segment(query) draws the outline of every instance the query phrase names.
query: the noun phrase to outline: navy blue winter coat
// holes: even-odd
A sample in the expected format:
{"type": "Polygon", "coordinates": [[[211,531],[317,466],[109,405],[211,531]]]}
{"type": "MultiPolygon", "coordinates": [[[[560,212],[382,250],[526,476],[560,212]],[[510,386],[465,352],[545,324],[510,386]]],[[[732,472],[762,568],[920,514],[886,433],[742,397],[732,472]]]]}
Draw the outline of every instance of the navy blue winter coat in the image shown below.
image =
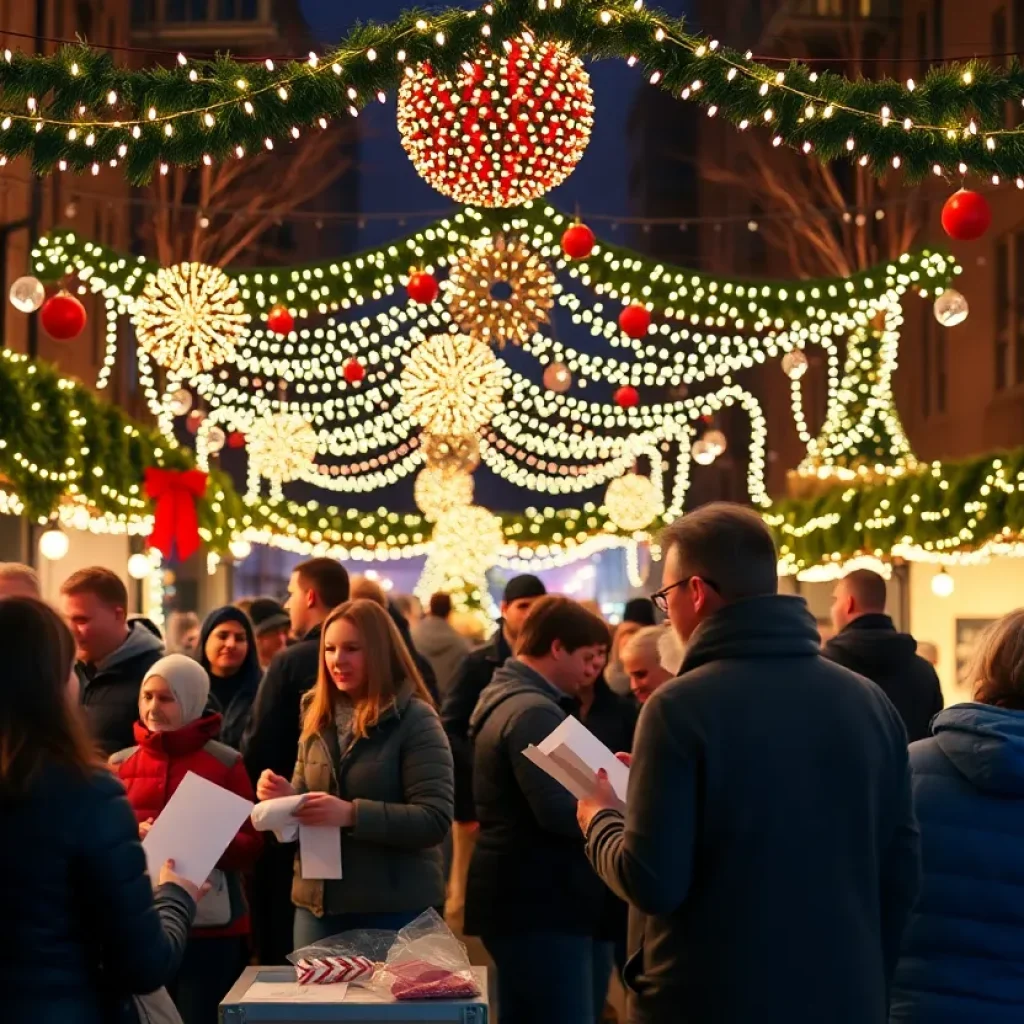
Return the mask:
{"type": "Polygon", "coordinates": [[[56,765],[41,770],[24,797],[0,796],[0,1020],[5,1024],[104,1024],[121,1019],[128,996],[152,992],[171,981],[177,972],[195,910],[193,899],[175,885],[160,886],[154,897],[135,818],[119,779],[102,769],[88,779],[56,765]]]}
{"type": "Polygon", "coordinates": [[[933,736],[910,746],[915,802],[922,842],[923,884],[920,898],[907,930],[894,984],[890,1021],[910,1024],[1020,1024],[1024,1019],[1024,712],[976,704],[960,704],[942,712],[933,721],[933,736]]]}

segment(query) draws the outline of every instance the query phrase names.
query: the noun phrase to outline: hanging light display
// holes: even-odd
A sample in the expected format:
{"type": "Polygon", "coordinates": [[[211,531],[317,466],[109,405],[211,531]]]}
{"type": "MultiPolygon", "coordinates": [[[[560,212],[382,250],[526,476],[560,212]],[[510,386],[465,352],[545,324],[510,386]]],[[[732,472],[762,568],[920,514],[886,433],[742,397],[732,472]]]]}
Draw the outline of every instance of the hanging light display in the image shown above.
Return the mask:
{"type": "Polygon", "coordinates": [[[130,577],[136,580],[142,580],[148,578],[154,570],[154,566],[149,556],[143,553],[134,553],[129,558],[127,564],[127,570],[130,577]]]}
{"type": "Polygon", "coordinates": [[[491,207],[515,206],[544,195],[571,175],[588,145],[593,123],[593,95],[583,62],[561,43],[523,38],[507,40],[501,53],[482,48],[472,60],[465,61],[456,80],[441,78],[429,63],[420,64],[403,80],[398,99],[398,125],[403,146],[421,177],[438,191],[460,203],[491,207]]]}
{"type": "Polygon", "coordinates": [[[140,346],[155,359],[158,364],[175,373],[192,376],[205,372],[231,359],[250,319],[241,302],[236,283],[218,268],[199,263],[183,263],[167,268],[162,268],[151,275],[142,294],[135,303],[133,319],[140,346]]]}
{"type": "Polygon", "coordinates": [[[86,310],[82,303],[74,296],[65,292],[61,292],[45,300],[40,310],[40,320],[45,330],[56,341],[68,341],[74,339],[84,330],[87,320],[86,310]]]}
{"type": "Polygon", "coordinates": [[[190,391],[184,388],[179,388],[172,393],[168,399],[168,409],[173,416],[182,416],[187,414],[191,410],[193,403],[193,397],[190,391]]]}
{"type": "Polygon", "coordinates": [[[248,435],[248,453],[251,467],[258,475],[278,484],[299,478],[315,459],[319,449],[319,439],[315,430],[306,418],[296,413],[277,413],[255,422],[248,435]]]}
{"type": "Polygon", "coordinates": [[[931,589],[934,595],[941,598],[948,598],[953,594],[955,587],[955,582],[944,568],[932,577],[931,584],[931,589]]]}
{"type": "Polygon", "coordinates": [[[226,443],[226,433],[221,427],[214,425],[209,428],[206,433],[206,447],[208,452],[212,454],[216,453],[222,450],[226,443]]]}
{"type": "Polygon", "coordinates": [[[713,463],[717,457],[717,453],[714,447],[710,445],[702,438],[694,443],[691,449],[691,455],[697,464],[703,466],[707,466],[713,463]]]}
{"type": "Polygon", "coordinates": [[[69,553],[70,542],[67,534],[57,526],[49,526],[40,536],[38,545],[40,554],[49,561],[56,561],[62,559],[69,553]]]}
{"type": "Polygon", "coordinates": [[[702,439],[709,447],[713,451],[716,458],[725,452],[727,447],[727,437],[721,430],[713,429],[708,431],[704,434],[702,439]]]}
{"type": "Polygon", "coordinates": [[[612,481],[607,488],[604,504],[609,517],[616,526],[625,531],[634,532],[645,529],[661,511],[661,496],[649,477],[633,473],[629,473],[612,481]]]}
{"type": "Polygon", "coordinates": [[[413,350],[401,375],[400,384],[403,406],[410,418],[429,433],[440,435],[461,435],[474,433],[489,422],[500,409],[507,378],[506,365],[495,357],[490,347],[464,335],[444,334],[427,339],[413,350]]]}
{"type": "Polygon", "coordinates": [[[804,352],[798,349],[785,353],[782,359],[782,369],[791,380],[798,380],[803,377],[808,368],[808,360],[804,352]]]}
{"type": "Polygon", "coordinates": [[[969,314],[969,304],[964,295],[955,289],[948,288],[934,301],[933,310],[936,320],[944,327],[954,327],[965,321],[969,314]]]}
{"type": "Polygon", "coordinates": [[[427,465],[436,468],[450,472],[465,472],[470,473],[476,469],[480,462],[480,445],[476,434],[456,435],[438,435],[425,432],[420,439],[427,465]]]}
{"type": "Polygon", "coordinates": [[[453,472],[443,469],[429,466],[418,473],[414,486],[414,499],[417,506],[428,521],[435,521],[452,508],[472,504],[474,489],[472,476],[464,472],[453,472]]]}
{"type": "Polygon", "coordinates": [[[480,506],[468,505],[451,508],[439,518],[432,537],[432,558],[443,563],[448,574],[467,579],[477,576],[497,562],[504,540],[500,518],[480,506]]]}
{"type": "Polygon", "coordinates": [[[447,286],[449,310],[453,319],[464,332],[479,341],[503,347],[507,340],[520,345],[528,342],[542,322],[548,322],[555,295],[556,281],[554,273],[535,251],[524,243],[499,236],[496,240],[485,239],[476,245],[452,267],[447,286]]]}

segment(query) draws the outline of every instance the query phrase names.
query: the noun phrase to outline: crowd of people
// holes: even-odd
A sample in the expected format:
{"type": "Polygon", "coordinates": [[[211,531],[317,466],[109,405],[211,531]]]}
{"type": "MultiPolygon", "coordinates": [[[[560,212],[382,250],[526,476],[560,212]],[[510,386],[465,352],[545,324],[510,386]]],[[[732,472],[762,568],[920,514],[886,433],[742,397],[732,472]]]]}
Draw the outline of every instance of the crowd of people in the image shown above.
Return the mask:
{"type": "Polygon", "coordinates": [[[150,622],[129,618],[125,584],[106,568],[83,569],[64,581],[56,609],[43,602],[31,568],[0,564],[0,642],[6,654],[0,701],[0,1002],[3,1021],[90,1024],[154,1020],[214,1024],[219,1004],[247,962],[281,965],[292,950],[353,929],[397,929],[435,907],[458,934],[479,939],[494,966],[500,1024],[596,1024],[604,1018],[612,974],[618,973],[629,995],[628,1024],[784,1022],[788,1024],[1003,1024],[1024,1019],[1024,872],[1016,857],[1024,818],[1024,611],[1001,619],[978,646],[970,701],[944,710],[936,672],[886,614],[886,581],[862,569],[838,582],[831,611],[836,633],[825,645],[803,599],[779,594],[773,539],[759,516],[739,506],[715,504],[688,514],[665,531],[662,590],[630,604],[614,631],[596,612],[523,574],[507,581],[494,636],[477,646],[456,626],[449,595],[433,595],[425,612],[323,557],[296,566],[283,605],[268,596],[169,621],[166,642],[150,622]],[[306,878],[295,847],[243,825],[201,891],[167,865],[151,880],[141,843],[189,771],[254,802],[303,793],[299,822],[341,831],[342,878],[306,878]],[[630,767],[628,799],[623,804],[602,772],[581,802],[525,757],[571,715],[630,767]]]}

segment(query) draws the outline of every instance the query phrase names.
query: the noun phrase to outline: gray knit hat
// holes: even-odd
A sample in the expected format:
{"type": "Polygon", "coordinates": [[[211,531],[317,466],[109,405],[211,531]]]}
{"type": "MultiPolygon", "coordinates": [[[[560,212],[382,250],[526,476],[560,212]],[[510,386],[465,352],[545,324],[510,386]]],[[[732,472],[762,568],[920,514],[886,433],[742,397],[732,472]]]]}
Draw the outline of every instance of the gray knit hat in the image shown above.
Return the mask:
{"type": "Polygon", "coordinates": [[[158,676],[165,680],[175,697],[182,711],[182,726],[201,718],[209,697],[210,683],[207,672],[198,662],[183,654],[170,654],[155,662],[146,673],[143,683],[153,676],[158,676]]]}

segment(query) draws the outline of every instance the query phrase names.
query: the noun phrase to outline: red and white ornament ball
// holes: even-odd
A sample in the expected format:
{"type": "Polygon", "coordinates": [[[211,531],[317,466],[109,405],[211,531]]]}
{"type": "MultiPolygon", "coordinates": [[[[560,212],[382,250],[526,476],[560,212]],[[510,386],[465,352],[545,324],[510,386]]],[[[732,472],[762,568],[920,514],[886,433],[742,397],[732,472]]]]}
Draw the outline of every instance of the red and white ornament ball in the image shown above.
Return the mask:
{"type": "Polygon", "coordinates": [[[489,207],[511,207],[540,197],[564,181],[572,173],[589,143],[593,122],[593,94],[583,62],[563,44],[523,37],[506,41],[504,50],[495,54],[484,46],[472,61],[467,60],[455,81],[440,77],[427,61],[403,80],[398,99],[398,125],[403,146],[421,177],[439,192],[461,203],[489,207]]]}
{"type": "Polygon", "coordinates": [[[56,341],[66,341],[74,339],[83,331],[87,321],[86,309],[77,298],[66,292],[61,292],[45,300],[40,310],[40,319],[45,330],[56,341]]]}
{"type": "Polygon", "coordinates": [[[638,407],[640,400],[640,396],[638,390],[634,387],[630,385],[626,385],[617,389],[614,394],[614,402],[621,408],[626,409],[638,407]]]}
{"type": "Polygon", "coordinates": [[[562,248],[565,255],[571,259],[583,259],[590,256],[594,248],[596,241],[594,233],[588,226],[582,223],[576,223],[566,230],[562,238],[562,248]]]}
{"type": "Polygon", "coordinates": [[[943,228],[949,237],[959,241],[975,241],[983,236],[991,225],[992,215],[990,205],[983,195],[973,191],[961,189],[948,198],[943,207],[941,218],[943,228]]]}
{"type": "Polygon", "coordinates": [[[279,304],[272,307],[267,314],[266,323],[269,330],[275,334],[283,336],[288,334],[293,330],[295,321],[293,316],[286,306],[279,304]]]}
{"type": "Polygon", "coordinates": [[[644,338],[647,334],[651,324],[651,316],[646,307],[638,303],[633,303],[622,310],[619,317],[619,325],[624,334],[635,341],[644,338]]]}
{"type": "Polygon", "coordinates": [[[343,370],[343,374],[347,382],[354,384],[361,382],[365,378],[366,372],[364,367],[356,358],[351,358],[344,363],[343,370]]]}
{"type": "Polygon", "coordinates": [[[410,276],[407,286],[407,293],[412,300],[423,305],[429,305],[437,299],[439,294],[439,286],[437,280],[431,273],[424,271],[417,271],[410,276]]]}

